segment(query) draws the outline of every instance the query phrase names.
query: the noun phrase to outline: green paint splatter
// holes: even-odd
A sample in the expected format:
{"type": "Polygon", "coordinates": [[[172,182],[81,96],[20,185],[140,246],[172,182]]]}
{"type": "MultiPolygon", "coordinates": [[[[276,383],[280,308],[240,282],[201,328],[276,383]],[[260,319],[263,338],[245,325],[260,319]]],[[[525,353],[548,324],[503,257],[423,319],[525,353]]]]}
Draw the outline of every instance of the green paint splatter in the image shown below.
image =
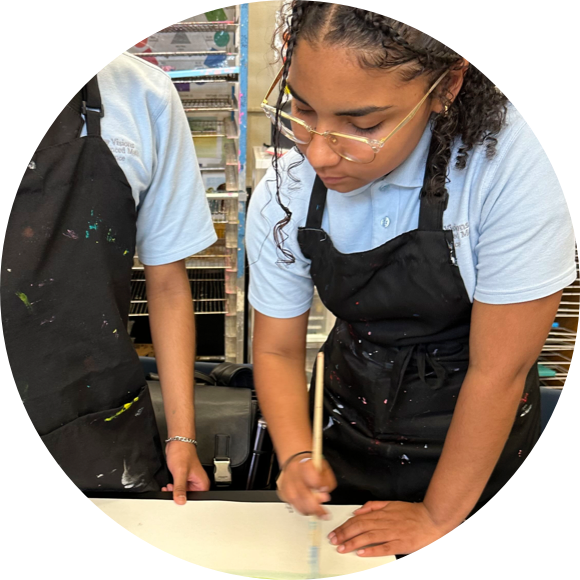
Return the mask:
{"type": "Polygon", "coordinates": [[[115,242],[116,237],[115,239],[112,235],[112,231],[110,228],[107,233],[107,241],[110,242],[115,242]]]}
{"type": "Polygon", "coordinates": [[[129,250],[125,250],[123,254],[123,255],[127,255],[129,252],[129,250]]]}
{"type": "Polygon", "coordinates": [[[15,292],[16,296],[23,302],[29,312],[30,313],[34,312],[33,311],[32,305],[31,305],[27,296],[27,295],[21,292],[15,292]]]}
{"type": "Polygon", "coordinates": [[[97,230],[98,228],[98,222],[93,223],[95,224],[90,224],[89,222],[89,229],[92,230],[97,230]]]}
{"type": "Polygon", "coordinates": [[[133,404],[139,400],[139,397],[136,397],[134,400],[126,404],[114,415],[105,419],[106,420],[103,421],[108,422],[113,420],[122,414],[130,408],[133,404]]]}

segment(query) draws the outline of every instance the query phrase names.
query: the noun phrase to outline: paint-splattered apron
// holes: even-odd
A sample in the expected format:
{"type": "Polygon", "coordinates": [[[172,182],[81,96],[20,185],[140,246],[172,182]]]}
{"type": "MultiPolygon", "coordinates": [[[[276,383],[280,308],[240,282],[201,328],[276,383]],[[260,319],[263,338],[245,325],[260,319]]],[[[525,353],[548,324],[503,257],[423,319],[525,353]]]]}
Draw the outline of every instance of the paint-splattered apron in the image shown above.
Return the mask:
{"type": "Polygon", "coordinates": [[[163,478],[165,467],[147,384],[126,329],[130,299],[130,283],[136,235],[136,208],[128,181],[100,134],[100,119],[104,112],[96,77],[66,106],[42,141],[24,175],[10,215],[2,258],[1,297],[3,331],[13,375],[29,416],[49,451],[72,481],[83,490],[123,490],[140,491],[160,489],[155,477],[163,478]],[[83,124],[82,111],[86,112],[87,137],[79,137],[83,124]]]}
{"type": "MultiPolygon", "coordinates": [[[[311,261],[311,274],[323,303],[338,319],[322,350],[325,354],[324,429],[324,454],[337,476],[338,486],[332,497],[356,504],[373,499],[422,501],[439,458],[469,361],[468,339],[472,306],[458,268],[451,231],[443,230],[442,219],[447,199],[430,202],[422,195],[418,229],[403,234],[370,251],[348,254],[338,252],[328,235],[321,227],[327,190],[318,177],[313,187],[306,226],[299,231],[298,238],[302,251],[311,261]]],[[[539,437],[540,419],[538,374],[535,364],[529,374],[511,434],[495,470],[478,504],[478,509],[502,487],[522,463],[539,437]]]]}

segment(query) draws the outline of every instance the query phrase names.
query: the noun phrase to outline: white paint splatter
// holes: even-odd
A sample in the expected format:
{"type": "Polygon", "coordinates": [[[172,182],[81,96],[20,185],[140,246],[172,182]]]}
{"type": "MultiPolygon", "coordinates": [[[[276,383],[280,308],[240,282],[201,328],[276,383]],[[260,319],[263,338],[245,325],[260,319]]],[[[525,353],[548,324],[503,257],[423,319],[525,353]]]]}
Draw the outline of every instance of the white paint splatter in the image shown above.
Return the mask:
{"type": "Polygon", "coordinates": [[[324,431],[330,428],[334,423],[334,422],[332,417],[329,417],[329,423],[323,428],[323,432],[324,431]]]}
{"type": "Polygon", "coordinates": [[[104,476],[104,474],[99,474],[95,477],[100,478],[104,476]]]}
{"type": "Polygon", "coordinates": [[[341,415],[340,411],[337,409],[333,409],[333,412],[339,415],[341,415]]]}
{"type": "Polygon", "coordinates": [[[528,414],[531,410],[533,406],[532,404],[528,405],[524,405],[522,408],[522,412],[520,415],[520,417],[522,417],[528,414]]]}
{"type": "Polygon", "coordinates": [[[141,415],[144,409],[143,407],[141,408],[139,408],[135,414],[136,417],[141,415]]]}
{"type": "Polygon", "coordinates": [[[136,475],[131,474],[125,460],[124,461],[124,471],[122,475],[121,482],[124,487],[128,489],[143,486],[144,482],[143,479],[146,473],[143,473],[136,475]]]}

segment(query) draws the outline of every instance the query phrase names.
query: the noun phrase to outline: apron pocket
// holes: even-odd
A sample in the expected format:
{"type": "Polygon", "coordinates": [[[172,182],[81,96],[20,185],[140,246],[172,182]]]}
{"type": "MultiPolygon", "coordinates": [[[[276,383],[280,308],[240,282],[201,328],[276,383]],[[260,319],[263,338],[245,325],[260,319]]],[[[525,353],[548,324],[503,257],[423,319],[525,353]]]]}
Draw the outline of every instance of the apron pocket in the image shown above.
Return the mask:
{"type": "Polygon", "coordinates": [[[148,387],[143,386],[137,396],[133,396],[122,406],[82,416],[41,437],[51,454],[70,479],[82,490],[112,491],[117,490],[135,491],[139,492],[160,489],[155,481],[155,475],[163,465],[163,458],[148,387]]]}

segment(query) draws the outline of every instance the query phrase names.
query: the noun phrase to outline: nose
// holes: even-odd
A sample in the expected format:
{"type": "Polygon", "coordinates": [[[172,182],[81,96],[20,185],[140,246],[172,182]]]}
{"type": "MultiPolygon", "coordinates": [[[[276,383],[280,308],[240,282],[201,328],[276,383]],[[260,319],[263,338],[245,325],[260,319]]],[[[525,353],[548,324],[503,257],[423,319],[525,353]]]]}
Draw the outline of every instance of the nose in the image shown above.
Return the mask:
{"type": "Polygon", "coordinates": [[[330,147],[326,138],[316,133],[312,135],[312,140],[306,147],[305,155],[312,166],[315,170],[335,166],[343,159],[330,147]]]}

